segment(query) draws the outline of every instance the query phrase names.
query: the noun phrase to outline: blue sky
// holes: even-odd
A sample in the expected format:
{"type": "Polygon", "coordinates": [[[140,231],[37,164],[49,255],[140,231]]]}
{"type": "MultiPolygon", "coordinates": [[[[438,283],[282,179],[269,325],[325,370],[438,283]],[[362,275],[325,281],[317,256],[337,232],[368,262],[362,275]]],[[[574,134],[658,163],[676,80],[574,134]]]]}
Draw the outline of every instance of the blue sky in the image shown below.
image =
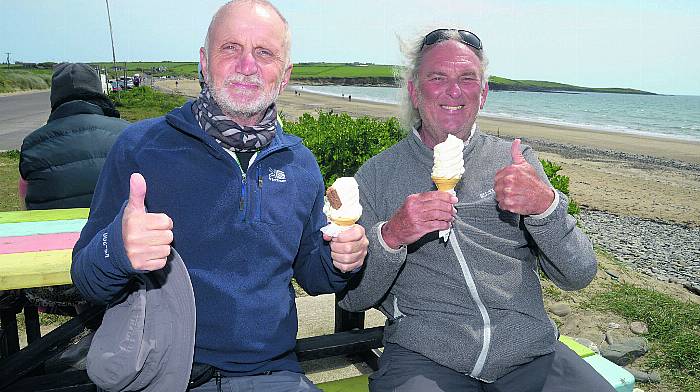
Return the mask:
{"type": "MultiPolygon", "coordinates": [[[[591,0],[587,1],[535,0],[272,0],[290,22],[293,43],[292,52],[293,61],[368,62],[399,65],[402,61],[397,36],[410,39],[427,27],[460,27],[469,29],[481,37],[490,60],[490,74],[509,78],[546,80],[595,87],[629,87],[661,93],[700,95],[700,0],[591,0]]],[[[4,62],[9,51],[11,61],[107,61],[112,59],[105,1],[101,0],[0,0],[0,59],[4,62]]],[[[195,61],[211,16],[224,1],[134,0],[109,0],[117,61],[195,61]]]]}

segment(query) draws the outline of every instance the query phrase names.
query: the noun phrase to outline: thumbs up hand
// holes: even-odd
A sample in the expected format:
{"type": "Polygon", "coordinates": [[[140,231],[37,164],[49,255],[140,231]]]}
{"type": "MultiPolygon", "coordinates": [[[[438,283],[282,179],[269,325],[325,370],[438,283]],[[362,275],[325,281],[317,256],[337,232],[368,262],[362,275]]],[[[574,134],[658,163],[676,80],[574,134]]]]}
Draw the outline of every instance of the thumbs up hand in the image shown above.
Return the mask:
{"type": "Polygon", "coordinates": [[[145,208],[146,184],[144,177],[138,173],[132,173],[130,180],[130,190],[128,203],[124,210],[122,218],[122,236],[125,250],[133,268],[137,270],[151,271],[163,268],[170,253],[170,245],[173,240],[173,235],[172,231],[173,225],[172,219],[165,214],[159,213],[148,213],[145,208]]]}
{"type": "Polygon", "coordinates": [[[541,214],[549,208],[554,199],[554,190],[541,180],[532,166],[527,162],[522,154],[520,147],[521,139],[515,139],[512,144],[511,149],[512,164],[501,169],[497,172],[494,181],[495,196],[501,209],[523,215],[532,215],[541,214]]]}

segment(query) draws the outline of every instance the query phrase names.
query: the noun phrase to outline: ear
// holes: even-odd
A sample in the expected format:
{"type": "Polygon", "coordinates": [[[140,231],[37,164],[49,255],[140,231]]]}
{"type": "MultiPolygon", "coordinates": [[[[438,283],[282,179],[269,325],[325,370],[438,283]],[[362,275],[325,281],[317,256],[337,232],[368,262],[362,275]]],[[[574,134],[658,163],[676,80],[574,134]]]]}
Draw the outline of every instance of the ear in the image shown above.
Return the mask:
{"type": "Polygon", "coordinates": [[[281,84],[280,85],[280,89],[279,93],[280,93],[285,89],[288,84],[290,80],[293,66],[294,65],[290,63],[290,65],[285,69],[281,84]]]}
{"type": "Polygon", "coordinates": [[[408,81],[407,86],[411,101],[414,108],[418,108],[418,89],[415,85],[413,81],[408,81]]]}
{"type": "Polygon", "coordinates": [[[482,110],[485,104],[489,89],[489,87],[488,82],[487,82],[481,93],[480,108],[482,110]]]}
{"type": "Polygon", "coordinates": [[[208,67],[207,60],[206,51],[204,47],[200,47],[200,52],[199,50],[200,58],[200,62],[202,70],[202,74],[204,77],[205,82],[208,78],[208,67]]]}

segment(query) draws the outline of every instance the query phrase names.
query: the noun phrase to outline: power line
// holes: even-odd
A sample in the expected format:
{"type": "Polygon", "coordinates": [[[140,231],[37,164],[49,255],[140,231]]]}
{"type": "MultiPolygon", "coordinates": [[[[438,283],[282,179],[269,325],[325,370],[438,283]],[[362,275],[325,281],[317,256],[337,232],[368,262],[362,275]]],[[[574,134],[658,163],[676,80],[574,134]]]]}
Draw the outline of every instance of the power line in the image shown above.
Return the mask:
{"type": "Polygon", "coordinates": [[[12,52],[5,52],[7,56],[7,67],[9,70],[10,66],[10,57],[9,57],[11,53],[12,52]]]}

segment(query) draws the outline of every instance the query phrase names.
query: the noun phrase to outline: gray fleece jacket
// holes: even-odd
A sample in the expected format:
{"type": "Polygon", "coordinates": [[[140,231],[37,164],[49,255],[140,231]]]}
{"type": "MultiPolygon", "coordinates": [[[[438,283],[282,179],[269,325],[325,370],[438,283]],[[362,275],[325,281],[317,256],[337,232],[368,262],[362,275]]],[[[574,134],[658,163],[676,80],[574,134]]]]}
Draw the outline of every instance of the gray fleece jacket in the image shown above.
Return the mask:
{"type": "MultiPolygon", "coordinates": [[[[384,339],[421,354],[440,364],[483,381],[491,382],[538,356],[554,351],[558,331],[545,312],[537,266],[559,287],[565,290],[582,289],[593,279],[597,268],[591,242],[576,226],[576,220],[567,214],[568,199],[561,193],[553,211],[545,217],[522,216],[498,209],[493,188],[495,172],[511,163],[510,142],[482,133],[477,129],[464,150],[465,173],[457,188],[457,218],[448,242],[439,241],[437,232],[430,233],[407,247],[392,252],[384,243],[379,232],[383,223],[390,219],[408,195],[435,190],[431,177],[434,153],[414,134],[366,162],[355,176],[358,182],[363,213],[359,223],[365,227],[370,244],[364,270],[353,279],[339,305],[348,311],[360,311],[377,306],[387,317],[384,339]]],[[[530,147],[523,146],[523,155],[543,180],[549,183],[541,165],[530,147]]]]}

